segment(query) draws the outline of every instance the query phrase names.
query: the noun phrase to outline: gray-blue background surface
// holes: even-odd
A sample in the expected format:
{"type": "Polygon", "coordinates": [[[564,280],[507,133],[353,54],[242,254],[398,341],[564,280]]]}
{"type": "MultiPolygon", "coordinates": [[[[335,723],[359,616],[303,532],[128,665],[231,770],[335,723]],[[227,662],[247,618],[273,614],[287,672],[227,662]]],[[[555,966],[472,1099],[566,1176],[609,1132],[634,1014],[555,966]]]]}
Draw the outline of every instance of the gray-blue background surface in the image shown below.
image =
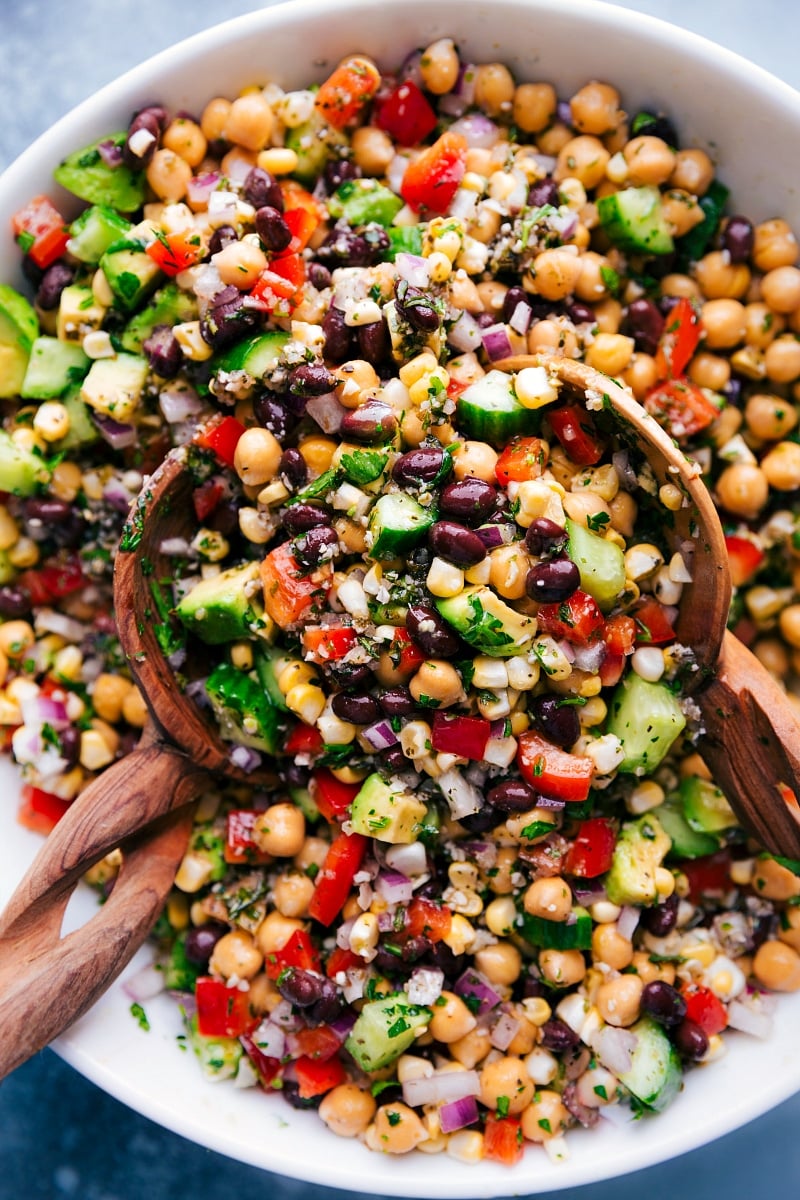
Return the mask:
{"type": "MultiPolygon", "coordinates": [[[[0,1085],[0,1200],[170,1200],[174,1197],[221,1198],[269,1196],[271,1200],[306,1200],[315,1190],[230,1161],[176,1137],[110,1099],[47,1050],[0,1085]]],[[[4,168],[27,144],[76,103],[147,56],[218,21],[263,7],[257,0],[61,0],[0,0],[0,169],[4,168]]],[[[796,1197],[800,1188],[800,1099],[799,1095],[746,1128],[678,1160],[615,1181],[554,1194],[565,1200],[663,1200],[684,1194],[688,1200],[759,1200],[768,1196],[796,1197]]],[[[725,44],[800,88],[800,12],[794,0],[624,0],[622,6],[656,15],[725,44]]],[[[326,1192],[330,1200],[344,1200],[346,1193],[326,1192]]]]}

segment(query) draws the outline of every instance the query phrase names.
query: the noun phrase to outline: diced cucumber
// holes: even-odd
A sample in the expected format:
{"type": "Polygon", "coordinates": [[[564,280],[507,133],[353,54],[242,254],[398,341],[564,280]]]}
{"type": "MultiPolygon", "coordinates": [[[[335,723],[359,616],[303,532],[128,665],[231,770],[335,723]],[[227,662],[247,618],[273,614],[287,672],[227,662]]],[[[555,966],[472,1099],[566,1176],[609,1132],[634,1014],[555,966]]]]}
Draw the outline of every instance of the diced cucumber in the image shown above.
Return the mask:
{"type": "Polygon", "coordinates": [[[177,616],[189,630],[207,644],[223,644],[243,638],[253,638],[264,626],[265,619],[261,597],[259,564],[255,561],[223,570],[219,575],[202,580],[183,596],[176,608],[177,616]]]}
{"type": "Polygon", "coordinates": [[[536,410],[525,408],[517,399],[514,393],[512,376],[500,371],[490,369],[484,376],[466,388],[457,401],[458,423],[469,437],[486,442],[497,448],[503,448],[514,436],[537,433],[542,418],[536,410]]]}
{"type": "Polygon", "coordinates": [[[171,991],[194,993],[196,981],[201,972],[201,967],[187,958],[185,946],[186,934],[182,933],[177,936],[172,944],[169,956],[163,968],[164,982],[165,988],[171,991]]]}
{"type": "Polygon", "coordinates": [[[248,674],[224,662],[212,671],[206,682],[206,689],[220,727],[220,734],[224,740],[274,754],[280,751],[285,729],[282,713],[272,703],[254,674],[248,674]]]}
{"type": "Polygon", "coordinates": [[[216,1081],[235,1077],[244,1051],[240,1039],[221,1036],[205,1036],[199,1033],[197,1026],[197,1017],[193,1016],[186,1024],[190,1044],[199,1061],[202,1074],[208,1081],[216,1081]]]}
{"type": "Polygon", "coordinates": [[[94,265],[98,263],[105,252],[111,245],[125,237],[131,228],[131,223],[113,209],[105,205],[93,205],[79,215],[70,227],[70,239],[67,245],[68,251],[76,258],[83,262],[94,265]]]}
{"type": "Polygon", "coordinates": [[[4,585],[12,582],[16,579],[18,572],[11,562],[9,558],[7,550],[0,550],[0,585],[4,585]]]}
{"type": "Polygon", "coordinates": [[[264,373],[279,357],[290,337],[288,333],[280,331],[272,331],[246,339],[234,345],[214,359],[212,364],[215,371],[230,371],[243,370],[256,379],[262,379],[264,373]]]}
{"type": "Polygon", "coordinates": [[[32,346],[39,332],[39,322],[34,308],[24,296],[8,285],[0,284],[0,398],[9,398],[18,396],[26,373],[32,346]]]}
{"type": "Polygon", "coordinates": [[[44,461],[38,456],[16,444],[4,430],[0,429],[0,490],[24,497],[34,495],[40,482],[46,482],[48,475],[44,461]]]}
{"type": "Polygon", "coordinates": [[[423,1006],[411,1003],[405,993],[401,992],[364,1004],[345,1044],[346,1048],[363,1070],[367,1072],[378,1070],[391,1064],[412,1045],[418,1032],[428,1024],[432,1015],[431,1010],[423,1006]]]}
{"type": "Polygon", "coordinates": [[[309,119],[301,124],[286,130],[285,139],[286,147],[295,151],[298,160],[296,168],[292,173],[294,178],[306,185],[314,185],[321,176],[325,166],[335,154],[336,150],[347,146],[347,138],[343,133],[328,125],[318,110],[314,109],[309,119]]]}
{"type": "Polygon", "coordinates": [[[598,213],[602,226],[613,243],[625,250],[656,255],[665,255],[672,252],[674,244],[671,232],[663,214],[661,194],[658,188],[653,186],[630,187],[600,198],[597,202],[598,213]]]}
{"type": "Polygon", "coordinates": [[[376,559],[387,559],[406,554],[418,544],[434,521],[434,511],[423,507],[409,495],[400,492],[386,494],[380,497],[371,510],[368,527],[370,541],[369,556],[376,559]]]}
{"type": "Polygon", "coordinates": [[[70,387],[84,378],[90,368],[90,360],[78,343],[67,342],[53,337],[41,336],[34,341],[21,390],[22,398],[42,400],[61,397],[70,387]]]}
{"type": "Polygon", "coordinates": [[[657,903],[658,893],[656,879],[657,871],[670,849],[671,843],[655,812],[649,812],[634,821],[624,823],[613,851],[612,865],[606,876],[606,890],[608,897],[614,904],[648,906],[657,903]]]}
{"type": "Polygon", "coordinates": [[[320,815],[319,809],[316,803],[312,797],[307,787],[290,787],[288,791],[293,803],[301,810],[307,821],[313,822],[319,819],[320,815]]]}
{"type": "Polygon", "coordinates": [[[685,726],[686,720],[677,697],[665,684],[646,681],[631,671],[614,691],[611,701],[606,732],[616,735],[624,748],[624,758],[617,769],[622,773],[649,774],[659,765],[685,726]]]}
{"type": "Polygon", "coordinates": [[[276,665],[277,661],[285,657],[283,651],[269,647],[257,649],[255,661],[255,667],[260,682],[273,704],[278,708],[284,711],[288,711],[284,695],[279,686],[277,680],[278,671],[276,665]]]}
{"type": "Polygon", "coordinates": [[[127,133],[119,132],[100,139],[88,146],[69,155],[54,171],[55,180],[70,192],[91,204],[104,205],[123,213],[133,213],[142,206],[146,193],[146,177],[144,171],[133,171],[123,163],[112,167],[105,162],[98,148],[100,143],[110,141],[119,147],[124,143],[127,133]]]}
{"type": "Polygon", "coordinates": [[[570,917],[565,921],[551,921],[527,913],[523,914],[519,922],[523,938],[533,946],[565,950],[572,949],[590,949],[591,945],[593,922],[590,913],[581,906],[575,906],[570,917]]]}
{"type": "Polygon", "coordinates": [[[659,1112],[664,1110],[680,1091],[682,1080],[682,1066],[677,1053],[663,1030],[651,1018],[642,1018],[629,1029],[636,1038],[636,1044],[632,1051],[632,1061],[629,1070],[618,1075],[619,1080],[638,1101],[652,1111],[659,1112]]]}
{"type": "Polygon", "coordinates": [[[594,598],[602,611],[610,611],[625,585],[626,575],[623,551],[614,543],[605,539],[567,517],[566,526],[569,538],[567,550],[570,557],[579,569],[582,589],[594,598]]]}
{"type": "Polygon", "coordinates": [[[426,815],[425,804],[396,780],[387,782],[376,772],[366,779],[351,804],[350,823],[353,831],[386,843],[397,844],[409,844],[417,840],[421,825],[426,815]]]}
{"type": "Polygon", "coordinates": [[[197,305],[194,297],[178,288],[173,281],[163,286],[152,296],[143,309],[132,317],[123,331],[120,341],[123,349],[132,353],[142,353],[144,341],[150,336],[157,325],[165,324],[171,326],[193,320],[197,317],[197,305]]]}
{"type": "Polygon", "coordinates": [[[91,417],[90,409],[80,397],[80,386],[69,391],[61,398],[61,402],[67,410],[70,420],[69,429],[65,437],[53,444],[53,450],[60,453],[90,445],[97,441],[100,435],[98,427],[91,417]]]}
{"type": "Polygon", "coordinates": [[[146,252],[143,243],[137,239],[123,239],[111,244],[100,259],[100,266],[119,306],[129,312],[134,310],[155,288],[161,276],[160,267],[146,252]]]}
{"type": "Polygon", "coordinates": [[[517,612],[504,602],[488,586],[476,586],[465,589],[455,597],[436,600],[436,607],[445,620],[459,633],[464,640],[486,655],[493,657],[511,657],[526,653],[530,650],[537,628],[535,619],[517,612]]]}
{"type": "Polygon", "coordinates": [[[720,845],[719,840],[710,834],[695,831],[689,824],[684,815],[682,802],[679,795],[674,795],[667,798],[656,810],[659,821],[672,844],[669,856],[677,858],[693,858],[704,857],[717,851],[720,845]]]}
{"type": "Polygon", "coordinates": [[[696,776],[683,778],[680,785],[680,793],[684,815],[690,827],[695,831],[702,834],[716,834],[736,826],[738,821],[723,792],[711,782],[696,776]]]}
{"type": "Polygon", "coordinates": [[[361,178],[345,181],[328,200],[328,209],[331,216],[338,219],[343,218],[350,226],[359,226],[375,223],[385,226],[390,226],[395,216],[403,206],[403,201],[397,194],[373,178],[361,178]]]}

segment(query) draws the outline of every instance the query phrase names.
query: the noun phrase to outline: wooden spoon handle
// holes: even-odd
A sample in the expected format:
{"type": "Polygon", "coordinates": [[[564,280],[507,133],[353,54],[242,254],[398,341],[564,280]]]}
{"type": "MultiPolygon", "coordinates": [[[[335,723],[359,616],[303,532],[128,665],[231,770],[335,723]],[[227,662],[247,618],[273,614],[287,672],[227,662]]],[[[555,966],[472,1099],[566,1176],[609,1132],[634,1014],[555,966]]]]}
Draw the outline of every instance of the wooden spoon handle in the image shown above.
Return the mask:
{"type": "Polygon", "coordinates": [[[742,822],[771,853],[800,861],[800,723],[796,708],[754,655],[730,632],[726,632],[717,669],[707,685],[693,694],[701,710],[705,732],[697,747],[742,822]],[[778,801],[765,807],[757,801],[771,790],[778,801]]]}
{"type": "Polygon", "coordinates": [[[107,771],[78,797],[43,846],[0,917],[0,1079],[75,1022],[109,986],[145,939],[160,912],[188,843],[194,802],[208,784],[208,775],[184,754],[151,738],[107,771]],[[67,902],[84,872],[116,847],[123,848],[123,864],[108,899],[82,927],[62,937],[61,926],[67,902]]]}

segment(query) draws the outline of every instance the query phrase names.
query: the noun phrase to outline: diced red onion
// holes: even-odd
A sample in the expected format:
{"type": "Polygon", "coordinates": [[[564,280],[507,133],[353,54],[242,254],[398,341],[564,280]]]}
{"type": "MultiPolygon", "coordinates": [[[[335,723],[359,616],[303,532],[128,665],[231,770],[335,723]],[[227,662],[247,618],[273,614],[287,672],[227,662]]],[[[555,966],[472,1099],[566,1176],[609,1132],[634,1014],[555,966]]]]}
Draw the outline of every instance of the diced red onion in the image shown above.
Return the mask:
{"type": "Polygon", "coordinates": [[[408,923],[405,909],[387,909],[378,914],[378,928],[381,933],[394,933],[402,931],[408,923]]]}
{"type": "Polygon", "coordinates": [[[513,348],[509,333],[508,326],[503,323],[497,323],[481,331],[481,340],[485,351],[490,361],[496,361],[511,356],[513,352],[513,348]]]}
{"type": "Polygon", "coordinates": [[[463,847],[469,859],[477,864],[479,868],[485,871],[493,868],[497,859],[497,845],[493,842],[488,843],[482,842],[476,843],[464,843],[463,847]]]}
{"type": "Polygon", "coordinates": [[[575,648],[570,642],[565,639],[557,640],[557,646],[569,663],[573,663],[575,659],[575,648]]]}
{"type": "Polygon", "coordinates": [[[338,926],[336,933],[336,943],[339,948],[345,949],[349,949],[350,944],[349,939],[353,926],[355,922],[355,918],[351,918],[338,926]]]}
{"type": "Polygon", "coordinates": [[[447,342],[460,352],[476,351],[482,344],[482,330],[474,316],[466,311],[462,311],[458,318],[450,328],[447,334],[447,342]]]}
{"type": "Polygon", "coordinates": [[[478,1004],[478,1010],[477,1015],[482,1015],[501,1005],[501,998],[491,985],[487,978],[475,969],[467,969],[455,983],[453,988],[454,992],[463,998],[474,997],[478,1004]]]}
{"type": "Polygon", "coordinates": [[[459,187],[456,192],[451,203],[449,210],[451,217],[470,220],[474,214],[479,198],[477,193],[465,187],[459,187]]]}
{"type": "Polygon", "coordinates": [[[616,1102],[611,1104],[603,1105],[598,1111],[601,1118],[608,1121],[613,1126],[619,1128],[624,1127],[630,1124],[636,1119],[636,1115],[628,1105],[616,1102]]]}
{"type": "Polygon", "coordinates": [[[387,851],[385,861],[390,868],[412,878],[426,873],[428,869],[426,850],[423,843],[418,841],[408,844],[399,844],[391,846],[387,851]]]}
{"type": "Polygon", "coordinates": [[[468,106],[466,100],[455,92],[449,92],[440,97],[438,103],[438,109],[439,113],[447,116],[460,117],[466,110],[468,106]]]}
{"type": "Polygon", "coordinates": [[[599,640],[584,646],[575,646],[573,664],[577,669],[593,673],[598,671],[604,659],[606,651],[606,642],[599,640]]]}
{"type": "Polygon", "coordinates": [[[575,883],[572,887],[573,896],[578,904],[582,906],[587,907],[607,899],[607,895],[604,887],[590,884],[583,885],[575,883]]]}
{"type": "Polygon", "coordinates": [[[41,609],[36,616],[36,631],[53,633],[63,637],[68,641],[74,643],[80,643],[89,631],[86,624],[57,611],[49,609],[41,609]]]}
{"type": "Polygon", "coordinates": [[[403,1096],[406,1103],[413,1107],[430,1104],[447,1104],[478,1095],[480,1090],[480,1082],[477,1072],[473,1070],[462,1071],[458,1070],[439,1070],[428,1076],[411,1079],[403,1083],[403,1096]]]}
{"type": "Polygon", "coordinates": [[[472,63],[465,63],[460,66],[459,74],[454,89],[454,93],[460,97],[465,102],[467,106],[471,105],[474,99],[476,72],[476,65],[472,63]]]}
{"type": "Polygon", "coordinates": [[[118,477],[112,476],[103,487],[103,499],[120,513],[127,513],[131,503],[132,496],[118,477]]]}
{"type": "Polygon", "coordinates": [[[410,161],[409,156],[402,154],[396,154],[389,165],[386,171],[386,181],[388,185],[395,193],[400,194],[403,180],[405,173],[410,161]]]}
{"type": "Polygon", "coordinates": [[[533,310],[529,304],[521,300],[516,305],[510,318],[508,323],[512,329],[522,335],[526,334],[530,325],[533,314],[533,310]]]}
{"type": "Polygon", "coordinates": [[[530,156],[542,172],[546,175],[551,175],[555,169],[557,164],[557,158],[553,156],[539,153],[533,153],[530,156]]]}
{"type": "Polygon", "coordinates": [[[413,50],[407,55],[402,64],[398,73],[398,79],[400,82],[405,81],[411,81],[419,88],[423,90],[425,86],[421,70],[422,50],[413,50]]]}
{"type": "Polygon", "coordinates": [[[571,211],[564,213],[558,212],[551,214],[548,218],[548,225],[557,232],[563,240],[568,240],[574,233],[578,224],[578,213],[571,211]]]}
{"type": "Polygon", "coordinates": [[[732,999],[729,1004],[727,1010],[729,1027],[760,1039],[765,1040],[771,1036],[773,1029],[773,1020],[768,1014],[756,1011],[738,999],[732,999]]]}
{"type": "Polygon", "coordinates": [[[210,704],[206,688],[206,677],[202,678],[192,680],[185,685],[184,694],[192,700],[193,702],[202,706],[210,704]]]}
{"type": "Polygon", "coordinates": [[[329,434],[338,433],[344,416],[348,410],[339,401],[335,393],[331,392],[320,396],[311,397],[307,402],[305,408],[306,413],[312,418],[325,433],[329,434]]]}
{"type": "Polygon", "coordinates": [[[377,876],[375,883],[375,889],[382,898],[389,904],[408,904],[413,897],[413,883],[409,878],[395,871],[385,871],[377,876]]]}
{"type": "Polygon", "coordinates": [[[167,657],[168,664],[173,671],[177,671],[182,669],[186,662],[187,656],[187,651],[185,647],[180,647],[167,657]]]}
{"type": "Polygon", "coordinates": [[[418,967],[413,971],[406,986],[406,993],[412,1003],[428,1006],[433,1005],[442,993],[444,982],[444,972],[439,968],[418,967]]]}
{"type": "Polygon", "coordinates": [[[483,798],[479,790],[466,780],[456,768],[451,768],[440,775],[437,781],[439,787],[449,803],[451,815],[455,821],[479,811],[483,806],[483,798]]]}
{"type": "Polygon", "coordinates": [[[679,609],[678,606],[670,605],[664,605],[664,615],[669,624],[674,626],[677,621],[679,613],[679,609]]]}
{"type": "Polygon", "coordinates": [[[12,738],[12,748],[15,756],[20,763],[33,763],[43,751],[43,743],[39,727],[30,726],[25,724],[15,729],[12,738]]]}
{"type": "Polygon", "coordinates": [[[374,750],[384,750],[398,743],[397,736],[388,720],[382,719],[374,724],[366,727],[362,731],[362,737],[374,750]]]}
{"type": "Polygon", "coordinates": [[[123,163],[122,147],[110,139],[105,139],[97,144],[97,149],[103,162],[108,166],[112,168],[118,167],[123,163]]]}
{"type": "Polygon", "coordinates": [[[544,795],[539,795],[536,802],[537,806],[546,809],[553,811],[560,811],[565,808],[566,802],[562,800],[544,795]]]}
{"type": "Polygon", "coordinates": [[[40,730],[44,725],[48,725],[57,732],[66,728],[71,724],[64,703],[49,696],[38,694],[22,701],[20,706],[25,727],[40,730]]]}
{"type": "Polygon", "coordinates": [[[352,1010],[344,1010],[341,1015],[337,1017],[329,1023],[329,1028],[334,1032],[341,1042],[345,1041],[352,1029],[357,1019],[357,1014],[352,1010]]]}
{"type": "Polygon", "coordinates": [[[638,926],[640,918],[640,909],[630,905],[626,905],[622,907],[616,923],[618,932],[620,936],[630,941],[638,926]]]}
{"type": "Polygon", "coordinates": [[[270,1015],[270,1021],[278,1026],[287,1033],[295,1032],[302,1027],[303,1023],[302,1018],[293,1012],[292,1004],[289,1001],[281,1000],[272,1011],[270,1015]]]}
{"type": "Polygon", "coordinates": [[[198,299],[206,305],[222,290],[224,286],[217,268],[211,263],[201,265],[194,278],[193,290],[198,299]]]}
{"type": "Polygon", "coordinates": [[[92,411],[92,419],[102,437],[113,450],[120,450],[135,445],[137,438],[137,430],[133,425],[120,423],[108,416],[92,411]]]}
{"type": "Polygon", "coordinates": [[[219,172],[213,171],[192,177],[187,185],[186,195],[189,205],[194,209],[201,209],[207,206],[210,194],[218,188],[222,177],[219,172]]]}
{"type": "Polygon", "coordinates": [[[489,524],[476,528],[474,531],[480,539],[487,550],[495,549],[506,544],[505,527],[495,524],[489,524]]]}
{"type": "Polygon", "coordinates": [[[630,464],[629,450],[617,450],[612,455],[612,463],[620,479],[626,486],[628,490],[633,491],[638,487],[636,474],[630,464]]]}
{"type": "Polygon", "coordinates": [[[350,1004],[357,1000],[361,999],[364,995],[368,973],[366,967],[362,968],[351,968],[346,971],[346,981],[342,989],[343,995],[346,1002],[350,1004]]]}
{"type": "Polygon", "coordinates": [[[593,1039],[592,1047],[603,1065],[619,1076],[630,1069],[632,1062],[632,1055],[638,1043],[638,1039],[636,1035],[625,1029],[606,1026],[593,1039]]]}
{"type": "Polygon", "coordinates": [[[478,1122],[479,1116],[477,1102],[474,1096],[470,1096],[442,1105],[439,1111],[440,1124],[443,1133],[448,1134],[478,1122]]]}
{"type": "Polygon", "coordinates": [[[131,1000],[141,1003],[151,999],[165,990],[165,984],[164,973],[153,964],[147,964],[129,978],[122,981],[122,989],[131,1000]]]}
{"type": "Polygon", "coordinates": [[[490,722],[490,738],[501,738],[505,736],[506,732],[506,718],[498,718],[490,722]]]}
{"type": "Polygon", "coordinates": [[[167,387],[159,393],[159,406],[166,421],[170,424],[175,424],[187,421],[196,416],[203,410],[203,404],[195,391],[191,388],[167,387]]]}
{"type": "Polygon", "coordinates": [[[405,279],[412,287],[427,288],[430,283],[430,275],[429,260],[421,256],[405,252],[398,252],[395,258],[395,267],[400,278],[405,279]]]}
{"type": "Polygon", "coordinates": [[[232,764],[245,773],[249,773],[258,768],[261,764],[261,756],[258,751],[251,747],[237,745],[231,751],[229,757],[232,764]]]}
{"type": "Polygon", "coordinates": [[[265,1020],[258,1027],[251,1036],[256,1047],[264,1056],[277,1059],[283,1058],[286,1050],[287,1036],[284,1030],[271,1020],[265,1020]]]}
{"type": "Polygon", "coordinates": [[[520,1021],[509,1013],[502,1012],[490,1029],[490,1039],[492,1046],[501,1051],[507,1050],[520,1028],[520,1021]]]}

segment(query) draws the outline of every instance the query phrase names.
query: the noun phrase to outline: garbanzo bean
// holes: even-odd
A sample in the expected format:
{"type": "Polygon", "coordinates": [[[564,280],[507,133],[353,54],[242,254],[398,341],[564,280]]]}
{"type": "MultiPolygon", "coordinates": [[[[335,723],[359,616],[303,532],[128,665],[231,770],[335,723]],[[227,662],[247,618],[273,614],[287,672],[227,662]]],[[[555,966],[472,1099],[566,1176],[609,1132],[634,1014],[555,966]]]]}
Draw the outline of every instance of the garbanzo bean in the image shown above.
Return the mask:
{"type": "Polygon", "coordinates": [[[786,265],[775,268],[764,275],[760,282],[761,296],[770,309],[777,313],[786,314],[793,312],[800,306],[800,269],[790,265],[786,265]]]}
{"type": "Polygon", "coordinates": [[[157,149],[146,169],[146,178],[152,190],[159,199],[173,204],[183,199],[192,176],[192,168],[185,159],[173,151],[166,148],[157,149]]]}
{"type": "Polygon", "coordinates": [[[700,259],[694,266],[694,275],[704,294],[709,300],[722,299],[741,299],[747,293],[751,277],[749,269],[744,263],[731,263],[728,253],[721,251],[711,251],[700,259]]]}
{"type": "Polygon", "coordinates": [[[246,430],[238,440],[234,454],[234,468],[241,481],[249,486],[260,486],[276,478],[282,452],[281,445],[269,430],[257,426],[246,430]]]}
{"type": "Polygon", "coordinates": [[[597,991],[596,1002],[600,1014],[607,1023],[616,1027],[628,1027],[638,1019],[641,1011],[641,1000],[644,984],[639,976],[626,973],[601,984],[597,991]]]}
{"type": "Polygon", "coordinates": [[[502,63],[495,62],[478,65],[475,72],[474,91],[474,103],[491,117],[499,116],[502,112],[511,112],[515,91],[514,79],[508,68],[502,63]]]}
{"type": "Polygon", "coordinates": [[[445,990],[431,1008],[432,1016],[428,1027],[434,1039],[445,1044],[460,1040],[476,1028],[476,1019],[459,995],[445,990]]]}
{"type": "Polygon", "coordinates": [[[573,292],[582,272],[582,266],[578,255],[565,248],[558,247],[542,251],[534,260],[533,269],[534,286],[538,294],[548,300],[560,300],[573,292]]]}
{"type": "Polygon", "coordinates": [[[800,487],[800,446],[796,442],[782,441],[775,445],[761,461],[761,469],[769,486],[779,491],[792,491],[800,487]]]}
{"type": "Polygon", "coordinates": [[[631,186],[658,186],[666,182],[674,172],[676,161],[676,154],[661,138],[650,135],[642,135],[634,138],[626,144],[623,154],[628,167],[627,183],[631,186]]]}
{"type": "Polygon", "coordinates": [[[253,827],[253,839],[261,850],[276,857],[293,857],[302,849],[305,838],[305,818],[301,810],[289,802],[280,802],[272,805],[258,815],[253,827]]]}
{"type": "Polygon", "coordinates": [[[523,904],[525,911],[535,916],[554,922],[564,922],[571,913],[573,900],[571,889],[564,879],[559,876],[539,878],[531,883],[523,896],[523,904]]]}
{"type": "Polygon", "coordinates": [[[552,175],[558,181],[572,177],[578,179],[587,190],[596,187],[604,177],[610,154],[599,139],[589,134],[571,138],[558,150],[556,166],[552,175]]]}
{"type": "Polygon", "coordinates": [[[534,1094],[534,1086],[521,1059],[514,1056],[506,1056],[487,1064],[480,1073],[480,1091],[479,1098],[482,1104],[495,1111],[501,1097],[506,1097],[508,1102],[506,1111],[513,1115],[521,1112],[530,1104],[534,1094]]]}
{"type": "Polygon", "coordinates": [[[744,340],[747,345],[761,349],[765,349],[777,335],[781,333],[785,326],[785,318],[779,314],[775,313],[762,301],[754,301],[745,306],[745,329],[744,340]]]}
{"type": "Polygon", "coordinates": [[[368,1090],[349,1082],[338,1085],[324,1096],[318,1110],[321,1118],[332,1132],[342,1137],[357,1137],[365,1131],[376,1112],[376,1101],[368,1090]]]}
{"type": "Polygon", "coordinates": [[[496,943],[485,947],[477,951],[474,956],[476,967],[491,983],[503,985],[510,985],[516,982],[520,975],[522,963],[522,957],[519,950],[511,941],[501,940],[496,943]]]}
{"type": "Polygon", "coordinates": [[[281,876],[275,882],[272,894],[273,901],[277,910],[285,916],[302,918],[308,916],[308,905],[315,889],[314,881],[303,873],[295,871],[281,876]]]}
{"type": "Polygon", "coordinates": [[[753,961],[753,973],[758,982],[772,990],[780,992],[792,992],[800,990],[800,954],[788,944],[775,940],[767,940],[756,951],[753,961]]]}
{"type": "Polygon", "coordinates": [[[420,72],[425,88],[435,95],[441,95],[451,91],[455,85],[458,78],[460,63],[455,44],[451,38],[442,38],[429,45],[422,54],[420,62],[420,72]]]}
{"type": "Polygon", "coordinates": [[[789,946],[797,952],[800,952],[800,906],[795,905],[789,907],[781,914],[780,925],[777,936],[780,941],[789,946]]]}
{"type": "Polygon", "coordinates": [[[780,218],[773,218],[755,226],[752,259],[756,267],[763,272],[768,272],[780,267],[792,266],[797,260],[799,250],[797,240],[791,228],[786,221],[780,218]]]}
{"type": "Polygon", "coordinates": [[[601,136],[615,130],[623,116],[620,110],[620,97],[618,91],[611,85],[593,80],[578,90],[570,99],[570,108],[573,125],[582,133],[601,136]]]}
{"type": "Polygon", "coordinates": [[[722,392],[727,385],[731,376],[731,369],[729,361],[721,356],[701,351],[693,356],[688,368],[688,374],[691,380],[700,387],[708,388],[713,391],[722,392]]]}
{"type": "Polygon", "coordinates": [[[536,1092],[531,1104],[521,1113],[521,1126],[523,1135],[526,1140],[537,1143],[543,1143],[560,1135],[569,1124],[569,1114],[558,1092],[546,1088],[536,1092]]]}
{"type": "Polygon", "coordinates": [[[238,97],[232,102],[224,127],[223,136],[229,141],[250,151],[261,151],[269,141],[274,125],[274,118],[272,108],[262,93],[257,91],[252,91],[238,97]]]}
{"type": "Polygon", "coordinates": [[[723,470],[717,482],[716,493],[719,503],[729,512],[750,519],[756,518],[766,504],[768,499],[769,485],[766,475],[759,466],[748,463],[735,463],[723,470]]]}
{"type": "Polygon", "coordinates": [[[767,378],[771,381],[778,384],[794,382],[800,375],[800,345],[795,334],[788,334],[776,338],[765,350],[764,359],[764,365],[767,378]]]}
{"type": "Polygon", "coordinates": [[[209,968],[212,973],[220,976],[224,979],[251,979],[260,971],[263,964],[263,954],[257,946],[251,934],[239,928],[223,935],[216,943],[209,962],[209,968]]]}
{"type": "Polygon", "coordinates": [[[440,707],[447,707],[458,702],[463,698],[464,692],[461,677],[452,665],[444,660],[431,659],[423,663],[409,683],[409,689],[413,697],[418,701],[423,695],[436,702],[440,707]]]}
{"type": "Polygon", "coordinates": [[[675,152],[673,169],[669,178],[670,185],[681,188],[697,196],[704,196],[714,177],[714,170],[712,162],[706,152],[698,148],[688,148],[675,152]]]}
{"type": "Polygon", "coordinates": [[[576,950],[567,950],[545,949],[539,953],[539,967],[545,980],[558,987],[567,987],[579,983],[584,977],[586,973],[586,963],[580,951],[576,950]]]}
{"type": "Polygon", "coordinates": [[[737,299],[710,299],[702,307],[702,321],[705,332],[705,345],[710,349],[726,349],[735,346],[743,339],[745,328],[744,307],[737,299]]]}
{"type": "Polygon", "coordinates": [[[748,428],[755,437],[764,441],[774,441],[785,437],[797,424],[798,415],[795,406],[778,396],[765,393],[754,393],[747,400],[744,411],[744,418],[748,428]]]}
{"type": "Polygon", "coordinates": [[[515,90],[512,109],[513,121],[524,133],[541,133],[550,123],[557,108],[557,95],[552,85],[548,83],[526,83],[518,86],[515,90]]]}
{"type": "Polygon", "coordinates": [[[773,858],[766,856],[757,860],[751,882],[751,884],[756,894],[767,899],[784,901],[800,896],[800,878],[773,858]]]}
{"type": "Polygon", "coordinates": [[[632,942],[620,934],[615,921],[595,926],[592,935],[592,955],[595,962],[603,963],[615,970],[622,971],[632,963],[634,952],[632,942]]]}
{"type": "Polygon", "coordinates": [[[374,1124],[367,1129],[367,1144],[374,1150],[390,1154],[404,1154],[409,1153],[428,1138],[428,1134],[419,1116],[408,1106],[399,1101],[379,1107],[375,1115],[374,1124]]]}

